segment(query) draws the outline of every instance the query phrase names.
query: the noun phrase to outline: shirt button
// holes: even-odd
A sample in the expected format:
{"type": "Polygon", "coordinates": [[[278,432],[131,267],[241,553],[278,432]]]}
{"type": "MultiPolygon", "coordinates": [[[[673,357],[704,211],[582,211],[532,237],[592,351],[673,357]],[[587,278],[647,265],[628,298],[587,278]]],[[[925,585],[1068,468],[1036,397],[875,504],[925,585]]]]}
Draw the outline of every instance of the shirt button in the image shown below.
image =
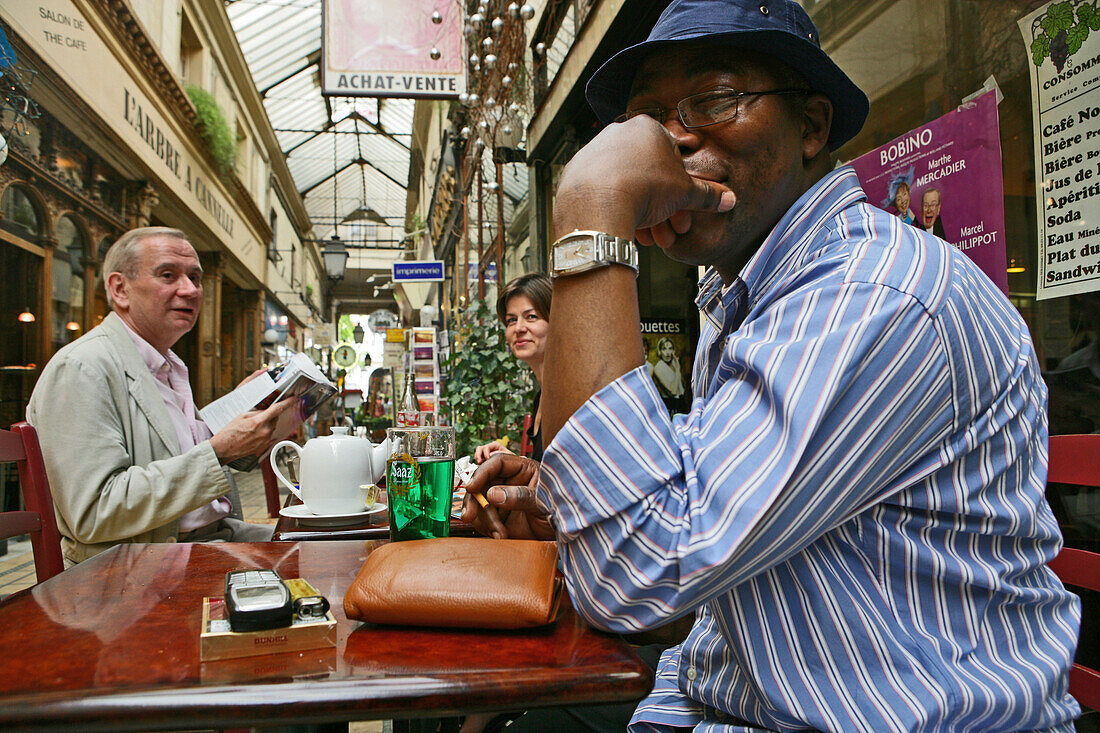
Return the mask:
{"type": "Polygon", "coordinates": [[[697,676],[697,672],[695,666],[689,666],[686,672],[686,675],[689,680],[694,681],[697,676]]]}

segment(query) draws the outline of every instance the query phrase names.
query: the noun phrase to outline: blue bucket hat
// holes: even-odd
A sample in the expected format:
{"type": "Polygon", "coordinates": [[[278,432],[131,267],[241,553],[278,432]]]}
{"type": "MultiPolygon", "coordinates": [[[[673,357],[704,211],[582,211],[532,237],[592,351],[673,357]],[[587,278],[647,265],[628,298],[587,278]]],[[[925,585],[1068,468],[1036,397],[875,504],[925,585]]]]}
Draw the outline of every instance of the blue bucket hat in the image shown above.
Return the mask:
{"type": "Polygon", "coordinates": [[[645,58],[655,50],[692,42],[710,42],[769,55],[784,62],[802,75],[813,89],[826,95],[835,107],[828,145],[831,151],[836,149],[856,135],[862,127],[869,110],[868,98],[820,47],[817,29],[801,6],[790,0],[674,0],[661,15],[646,41],[621,50],[598,69],[586,85],[586,98],[602,123],[609,123],[625,111],[634,77],[645,58]]]}

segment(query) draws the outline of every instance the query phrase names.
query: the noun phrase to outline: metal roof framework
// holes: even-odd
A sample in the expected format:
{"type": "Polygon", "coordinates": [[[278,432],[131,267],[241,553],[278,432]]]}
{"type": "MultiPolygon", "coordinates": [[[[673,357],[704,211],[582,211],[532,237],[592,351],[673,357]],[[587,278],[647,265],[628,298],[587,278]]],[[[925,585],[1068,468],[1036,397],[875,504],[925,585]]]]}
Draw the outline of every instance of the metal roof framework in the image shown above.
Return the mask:
{"type": "Polygon", "coordinates": [[[405,237],[406,192],[409,175],[414,99],[323,97],[320,84],[321,0],[226,0],[226,10],[294,180],[313,223],[314,238],[322,242],[336,234],[351,248],[400,251],[405,237]]]}

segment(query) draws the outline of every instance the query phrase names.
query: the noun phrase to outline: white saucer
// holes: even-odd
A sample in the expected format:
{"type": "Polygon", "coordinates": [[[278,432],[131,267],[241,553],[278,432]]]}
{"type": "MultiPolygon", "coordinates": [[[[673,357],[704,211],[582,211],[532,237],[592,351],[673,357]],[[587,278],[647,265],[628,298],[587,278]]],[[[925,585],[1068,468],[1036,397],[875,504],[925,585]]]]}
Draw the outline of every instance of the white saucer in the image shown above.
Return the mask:
{"type": "Polygon", "coordinates": [[[329,527],[361,523],[371,516],[380,512],[385,512],[387,508],[384,504],[376,503],[368,510],[354,513],[318,515],[309,511],[304,504],[299,504],[281,508],[279,515],[297,520],[301,525],[308,525],[329,527]]]}

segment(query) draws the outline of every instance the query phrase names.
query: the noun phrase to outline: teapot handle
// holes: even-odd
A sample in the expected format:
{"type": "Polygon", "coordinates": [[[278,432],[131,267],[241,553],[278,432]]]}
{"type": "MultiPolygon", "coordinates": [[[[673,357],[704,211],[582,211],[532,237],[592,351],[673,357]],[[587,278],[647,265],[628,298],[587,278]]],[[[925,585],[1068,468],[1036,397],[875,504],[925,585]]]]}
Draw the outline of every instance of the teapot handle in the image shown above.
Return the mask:
{"type": "Polygon", "coordinates": [[[298,488],[291,483],[281,472],[278,467],[276,459],[278,451],[284,447],[291,447],[297,452],[300,463],[301,459],[301,447],[295,442],[289,440],[285,440],[276,444],[272,449],[270,453],[270,464],[275,475],[283,485],[287,487],[293,495],[304,502],[301,494],[298,488]]]}

